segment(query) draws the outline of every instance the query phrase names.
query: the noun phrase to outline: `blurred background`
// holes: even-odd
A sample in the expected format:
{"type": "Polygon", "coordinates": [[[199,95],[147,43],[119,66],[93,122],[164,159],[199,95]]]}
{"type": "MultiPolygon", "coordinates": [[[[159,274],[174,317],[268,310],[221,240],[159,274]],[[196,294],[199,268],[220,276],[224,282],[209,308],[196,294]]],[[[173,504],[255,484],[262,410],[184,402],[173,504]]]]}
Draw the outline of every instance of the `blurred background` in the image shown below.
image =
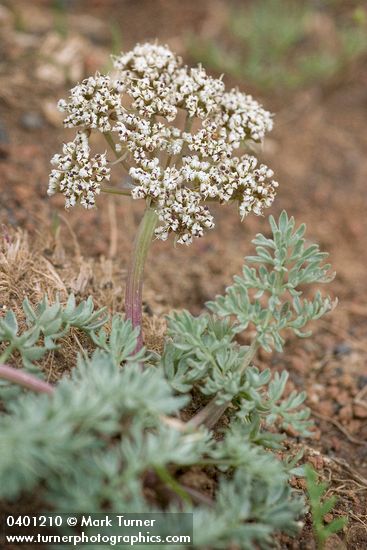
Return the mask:
{"type": "MultiPolygon", "coordinates": [[[[0,0],[0,303],[18,309],[26,293],[36,301],[45,289],[52,297],[56,288],[64,295],[71,290],[80,298],[92,293],[98,305],[105,305],[116,311],[123,310],[123,288],[132,242],[144,205],[120,196],[113,203],[105,196],[98,199],[98,208],[88,212],[79,207],[65,212],[63,197],[46,197],[51,158],[75,133],[62,127],[62,116],[55,107],[59,98],[68,96],[68,90],[87,75],[111,70],[110,54],[131,48],[138,42],[157,39],[170,47],[191,64],[202,63],[211,75],[224,75],[225,85],[253,94],[274,116],[274,129],[256,154],[274,170],[280,186],[274,205],[264,214],[278,215],[282,209],[308,225],[308,236],[328,252],[337,276],[328,291],[341,300],[337,310],[318,323],[314,337],[303,342],[288,340],[285,354],[259,354],[256,365],[290,370],[289,389],[307,390],[308,400],[319,426],[311,445],[319,452],[346,460],[367,479],[366,429],[367,295],[366,271],[367,259],[367,4],[362,0],[0,0]]],[[[156,349],[161,345],[165,328],[163,314],[174,308],[186,308],[198,315],[206,301],[222,290],[242,268],[244,256],[251,252],[251,240],[257,232],[269,233],[267,219],[251,215],[241,224],[236,207],[217,207],[215,229],[189,247],[173,246],[173,242],[155,242],[148,263],[144,296],[147,345],[156,349]]],[[[362,488],[349,465],[337,478],[340,512],[350,516],[346,538],[348,550],[367,549],[365,481],[362,488]]],[[[299,541],[285,548],[314,548],[303,530],[299,541]]],[[[312,451],[316,468],[322,467],[323,459],[312,451]]]]}
{"type": "MultiPolygon", "coordinates": [[[[83,256],[116,256],[123,267],[143,205],[122,198],[117,200],[117,220],[111,220],[111,210],[105,197],[101,198],[98,210],[87,212],[78,209],[64,213],[62,197],[47,199],[46,192],[50,158],[73,133],[62,128],[62,117],[56,109],[57,99],[66,96],[70,87],[97,70],[104,72],[111,69],[110,54],[130,49],[136,42],[157,39],[168,44],[190,64],[202,63],[213,75],[223,74],[227,86],[236,86],[259,99],[265,107],[275,113],[275,127],[259,153],[261,159],[274,168],[280,187],[272,214],[284,208],[309,225],[310,236],[332,253],[332,261],[338,272],[336,292],[351,298],[363,296],[366,260],[366,161],[367,53],[367,8],[364,1],[318,0],[303,2],[296,0],[185,0],[19,0],[1,0],[0,5],[1,53],[0,64],[0,217],[3,224],[27,229],[31,235],[41,231],[49,235],[59,224],[67,248],[68,223],[75,233],[83,256]],[[111,222],[117,224],[118,242],[112,233],[111,222]]],[[[219,290],[240,267],[251,238],[257,230],[267,231],[265,220],[251,216],[241,225],[236,208],[218,208],[216,229],[188,249],[178,246],[174,251],[171,243],[156,243],[151,276],[155,299],[176,306],[185,305],[195,311],[201,308],[203,302],[219,290]],[[178,289],[175,281],[178,264],[185,274],[178,289]]]]}
{"type": "MultiPolygon", "coordinates": [[[[1,50],[0,67],[0,218],[3,225],[26,228],[33,235],[64,235],[60,242],[66,250],[71,246],[70,229],[75,234],[82,256],[118,258],[118,263],[123,270],[143,205],[118,197],[116,218],[106,198],[100,198],[98,210],[86,212],[81,209],[64,212],[62,197],[48,199],[46,193],[50,158],[73,133],[62,128],[62,119],[55,104],[78,81],[98,70],[103,72],[111,69],[110,54],[133,47],[136,42],[157,39],[169,45],[189,63],[201,63],[214,75],[224,74],[225,82],[255,96],[269,110],[275,113],[275,127],[258,155],[275,170],[281,188],[271,212],[276,214],[284,207],[301,221],[308,221],[310,236],[331,252],[333,265],[339,271],[334,292],[351,300],[365,295],[367,207],[366,184],[367,160],[366,110],[367,106],[367,8],[365,2],[336,0],[151,0],[1,0],[0,5],[1,50]]],[[[249,241],[257,230],[268,231],[265,220],[251,216],[241,225],[235,208],[218,207],[216,229],[189,248],[178,246],[174,251],[171,243],[155,243],[148,284],[154,293],[154,308],[158,314],[168,306],[180,307],[184,305],[197,313],[205,301],[223,288],[241,265],[243,257],[249,250],[249,241]],[[178,267],[183,275],[180,285],[175,284],[178,267]]]]}

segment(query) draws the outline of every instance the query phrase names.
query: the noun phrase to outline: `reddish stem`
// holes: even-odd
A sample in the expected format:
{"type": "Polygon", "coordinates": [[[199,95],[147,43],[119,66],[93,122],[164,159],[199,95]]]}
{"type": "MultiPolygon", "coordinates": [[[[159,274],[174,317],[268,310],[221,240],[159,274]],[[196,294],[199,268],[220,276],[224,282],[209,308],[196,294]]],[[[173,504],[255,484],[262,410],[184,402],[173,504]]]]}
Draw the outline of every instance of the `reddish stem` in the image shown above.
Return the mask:
{"type": "Polygon", "coordinates": [[[128,272],[125,297],[125,310],[126,318],[130,319],[134,328],[139,327],[140,331],[138,338],[137,346],[135,352],[139,351],[143,346],[142,323],[142,300],[143,278],[145,263],[153,236],[157,221],[157,215],[154,209],[148,207],[145,212],[140,224],[134,245],[131,261],[128,272]]]}
{"type": "Polygon", "coordinates": [[[39,393],[46,393],[50,395],[54,394],[54,387],[50,384],[22,371],[22,370],[5,365],[0,365],[0,379],[3,379],[39,393]]]}

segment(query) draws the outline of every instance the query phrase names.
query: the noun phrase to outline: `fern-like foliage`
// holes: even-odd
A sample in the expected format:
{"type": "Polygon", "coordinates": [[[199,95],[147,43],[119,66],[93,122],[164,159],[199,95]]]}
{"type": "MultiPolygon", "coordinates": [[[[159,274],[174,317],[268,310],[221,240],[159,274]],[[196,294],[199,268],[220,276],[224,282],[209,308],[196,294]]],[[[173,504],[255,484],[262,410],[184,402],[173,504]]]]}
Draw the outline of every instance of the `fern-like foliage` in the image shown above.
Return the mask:
{"type": "MultiPolygon", "coordinates": [[[[192,512],[194,516],[194,548],[224,548],[232,546],[247,550],[271,548],[274,534],[279,531],[296,533],[305,503],[288,484],[290,476],[302,473],[297,466],[299,456],[281,462],[271,450],[281,447],[283,431],[289,427],[306,436],[310,430],[309,410],[303,406],[306,394],[293,392],[286,396],[287,372],[272,374],[269,368],[261,372],[252,363],[258,347],[281,349],[284,342],[283,329],[293,329],[297,335],[307,322],[320,316],[331,308],[331,300],[317,296],[309,301],[303,298],[299,285],[331,280],[322,262],[325,256],[314,247],[306,247],[303,237],[304,227],[294,231],[294,221],[282,213],[278,225],[272,220],[273,239],[256,236],[258,270],[248,267],[223,296],[208,304],[212,312],[196,317],[185,311],[172,314],[168,319],[168,332],[162,356],[150,354],[144,349],[135,354],[138,332],[118,314],[109,322],[104,310],[95,311],[91,299],[77,305],[72,295],[64,307],[57,301],[51,306],[46,299],[34,310],[26,300],[23,306],[28,328],[22,332],[12,311],[0,320],[0,341],[4,346],[3,356],[10,359],[13,351],[19,352],[28,371],[36,368],[35,362],[49,350],[53,350],[72,326],[89,334],[95,349],[90,355],[84,350],[69,377],[61,378],[52,395],[31,393],[19,388],[12,393],[1,393],[3,401],[0,416],[0,498],[13,501],[37,490],[46,510],[78,513],[115,511],[136,512],[161,511],[162,502],[166,510],[192,512]],[[183,423],[180,418],[185,407],[185,415],[193,408],[192,396],[200,394],[216,407],[227,409],[229,423],[223,433],[210,431],[200,422],[183,423]],[[215,495],[211,500],[181,483],[181,475],[193,467],[214,470],[216,481],[215,495]],[[256,329],[248,347],[237,342],[237,334],[250,325],[256,329]]],[[[327,507],[325,503],[314,512],[322,519],[327,507]]]]}
{"type": "Polygon", "coordinates": [[[117,366],[127,362],[139,362],[149,360],[144,347],[138,353],[134,353],[136,346],[139,332],[138,328],[133,329],[131,323],[124,320],[122,316],[117,314],[112,317],[111,329],[107,331],[106,327],[102,327],[97,334],[94,330],[90,334],[91,339],[97,347],[107,352],[117,366]]]}
{"type": "MultiPolygon", "coordinates": [[[[284,394],[288,373],[271,375],[270,368],[261,372],[254,366],[243,367],[249,347],[240,345],[235,341],[236,330],[228,321],[206,315],[195,318],[185,311],[172,315],[168,320],[168,333],[172,339],[166,345],[161,361],[166,376],[176,391],[184,393],[196,386],[205,395],[214,395],[219,405],[233,400],[238,406],[238,416],[246,422],[250,422],[259,417],[263,418],[268,426],[277,423],[285,428],[291,426],[301,434],[308,435],[308,431],[312,424],[309,420],[310,411],[306,408],[300,409],[306,398],[305,392],[300,393],[294,392],[284,399],[284,394]]],[[[259,437],[259,431],[253,433],[254,437],[259,437]]]]}
{"type": "Polygon", "coordinates": [[[298,516],[303,509],[303,503],[290,489],[286,483],[288,475],[282,463],[260,447],[254,447],[246,437],[246,432],[231,430],[222,441],[218,441],[204,429],[188,429],[183,431],[161,421],[163,415],[176,415],[188,401],[188,396],[175,396],[162,371],[155,368],[143,370],[140,364],[128,364],[121,370],[109,353],[98,349],[90,359],[80,358],[71,378],[64,378],[57,386],[53,397],[28,394],[15,399],[7,413],[0,416],[0,493],[3,498],[13,500],[24,492],[37,490],[47,504],[60,511],[87,512],[102,512],[107,510],[142,511],[158,511],[156,506],[148,504],[144,498],[144,478],[150,472],[169,472],[175,469],[202,463],[217,465],[227,473],[222,475],[214,507],[196,506],[185,504],[183,509],[195,513],[195,547],[212,544],[221,549],[229,540],[238,541],[242,548],[250,548],[258,541],[265,549],[274,530],[296,531],[298,516]],[[228,481],[228,470],[233,472],[228,481]],[[206,522],[210,529],[204,528],[206,522]]]}
{"type": "Polygon", "coordinates": [[[76,305],[75,295],[71,294],[65,306],[61,305],[58,299],[51,306],[46,296],[34,310],[27,298],[23,302],[23,309],[26,319],[27,329],[20,333],[15,313],[11,310],[7,311],[4,317],[0,319],[0,343],[7,344],[0,357],[0,363],[5,363],[15,350],[20,354],[25,367],[33,367],[33,362],[42,358],[46,352],[57,348],[57,341],[64,336],[73,327],[90,334],[106,323],[108,317],[105,312],[106,307],[95,311],[92,297],[76,305]]]}
{"type": "MultiPolygon", "coordinates": [[[[330,282],[334,276],[329,274],[330,265],[322,263],[328,254],[320,252],[317,245],[306,246],[304,237],[305,225],[295,229],[295,221],[284,212],[280,216],[278,223],[270,216],[272,239],[258,234],[254,242],[258,256],[246,257],[242,276],[235,277],[235,283],[227,288],[224,296],[218,296],[206,305],[215,315],[205,314],[196,318],[186,311],[175,313],[168,318],[168,334],[171,338],[165,348],[161,362],[168,380],[177,392],[186,392],[196,386],[206,396],[214,396],[218,405],[232,402],[239,407],[239,416],[253,426],[259,426],[262,419],[268,427],[277,423],[285,429],[291,427],[306,436],[310,427],[308,408],[300,408],[307,394],[294,392],[284,398],[285,388],[288,376],[286,372],[272,376],[268,369],[261,373],[251,363],[257,349],[261,347],[268,351],[283,351],[285,331],[290,329],[299,337],[309,336],[311,332],[301,331],[306,324],[331,310],[333,305],[330,297],[322,298],[318,291],[311,300],[302,297],[305,284],[330,282]],[[240,346],[236,340],[236,335],[250,327],[252,341],[250,346],[240,346]],[[248,267],[252,262],[259,267],[248,267]]],[[[261,440],[260,430],[252,430],[253,438],[261,440]]]]}
{"type": "Polygon", "coordinates": [[[305,228],[304,224],[295,230],[295,221],[293,217],[289,219],[287,213],[283,211],[277,224],[273,216],[269,218],[273,238],[267,238],[259,233],[253,241],[258,255],[246,257],[242,276],[236,276],[233,285],[227,288],[224,296],[218,296],[215,301],[207,303],[208,308],[221,317],[235,316],[234,331],[241,332],[250,325],[256,330],[258,343],[268,352],[274,348],[281,353],[284,342],[283,330],[290,329],[299,337],[311,336],[311,332],[302,330],[308,322],[319,318],[332,309],[334,304],[329,297],[324,298],[317,291],[312,299],[302,298],[304,286],[311,283],[329,283],[335,276],[329,273],[330,265],[322,263],[329,254],[321,252],[316,244],[307,246],[304,238],[305,228]],[[253,263],[255,267],[247,265],[253,263]]]}
{"type": "Polygon", "coordinates": [[[327,484],[322,482],[318,483],[317,478],[317,473],[308,463],[305,468],[307,487],[313,526],[314,531],[318,547],[318,550],[323,550],[327,539],[333,534],[338,532],[347,524],[347,517],[339,517],[326,524],[324,519],[326,515],[332,511],[337,501],[336,495],[326,499],[323,497],[327,489],[327,484]]]}

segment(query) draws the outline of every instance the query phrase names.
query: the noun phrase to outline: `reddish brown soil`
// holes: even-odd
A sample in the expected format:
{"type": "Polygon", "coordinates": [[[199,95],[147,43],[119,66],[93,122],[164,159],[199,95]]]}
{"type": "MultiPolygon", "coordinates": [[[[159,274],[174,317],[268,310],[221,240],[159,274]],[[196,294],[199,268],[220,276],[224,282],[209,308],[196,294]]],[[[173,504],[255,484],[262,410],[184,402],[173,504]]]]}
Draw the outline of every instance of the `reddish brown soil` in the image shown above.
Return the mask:
{"type": "MultiPolygon", "coordinates": [[[[340,496],[335,515],[349,515],[349,524],[333,543],[336,548],[367,549],[367,519],[366,500],[367,478],[367,287],[366,283],[367,209],[367,144],[366,121],[367,97],[367,59],[360,59],[344,78],[323,88],[317,86],[280,97],[261,97],[265,106],[276,113],[275,129],[265,145],[262,157],[276,172],[280,187],[277,199],[271,213],[277,214],[284,208],[300,222],[307,222],[309,238],[318,241],[323,249],[329,252],[337,276],[329,291],[341,301],[338,308],[315,328],[314,336],[308,340],[288,342],[285,354],[260,355],[258,363],[280,369],[286,367],[290,372],[291,386],[307,390],[318,428],[315,439],[305,442],[305,455],[324,477],[331,477],[331,491],[340,496]]],[[[50,157],[67,137],[54,106],[76,79],[106,67],[108,55],[117,39],[111,40],[111,29],[121,28],[121,47],[128,48],[138,41],[155,38],[167,42],[184,56],[186,31],[207,32],[208,25],[217,23],[226,1],[167,0],[139,1],[98,0],[62,2],[71,7],[65,16],[59,16],[48,0],[0,2],[0,22],[3,55],[0,64],[0,192],[0,222],[6,226],[26,228],[32,239],[42,234],[47,242],[52,241],[53,218],[58,212],[66,255],[75,253],[75,243],[70,237],[72,229],[83,258],[112,255],[114,263],[123,273],[142,206],[124,199],[117,200],[118,240],[116,251],[111,243],[115,236],[107,198],[100,198],[98,211],[86,212],[79,209],[65,213],[62,198],[47,199],[46,193],[50,157]],[[66,44],[75,49],[65,56],[73,64],[69,78],[58,65],[57,54],[66,44]],[[61,37],[56,32],[66,21],[68,34],[61,37]]],[[[251,217],[242,225],[234,208],[217,208],[217,226],[211,233],[188,248],[173,248],[172,242],[154,244],[146,279],[147,310],[159,316],[173,308],[187,308],[199,314],[205,301],[221,291],[241,268],[243,258],[251,249],[250,241],[257,231],[267,232],[266,219],[251,217]]],[[[308,523],[296,541],[282,539],[280,547],[298,549],[315,548],[308,523]]],[[[55,250],[44,249],[44,256],[56,263],[55,250]]],[[[121,309],[121,292],[118,288],[113,307],[121,309]]]]}

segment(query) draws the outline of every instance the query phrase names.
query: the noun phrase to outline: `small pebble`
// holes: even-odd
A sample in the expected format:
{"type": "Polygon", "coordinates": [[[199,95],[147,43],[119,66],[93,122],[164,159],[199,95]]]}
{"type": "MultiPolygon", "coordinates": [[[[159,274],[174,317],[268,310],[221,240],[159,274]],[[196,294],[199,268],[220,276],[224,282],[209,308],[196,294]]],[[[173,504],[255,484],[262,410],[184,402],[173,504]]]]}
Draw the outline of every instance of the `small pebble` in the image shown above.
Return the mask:
{"type": "Polygon", "coordinates": [[[354,404],[353,407],[354,417],[362,419],[367,418],[367,405],[366,407],[362,405],[354,404]]]}
{"type": "Polygon", "coordinates": [[[44,125],[44,121],[42,116],[38,113],[34,111],[29,111],[31,112],[24,113],[21,117],[20,122],[23,128],[27,130],[34,130],[42,128],[44,125]]]}
{"type": "Polygon", "coordinates": [[[313,456],[309,456],[308,458],[308,462],[309,462],[313,465],[316,470],[321,470],[324,466],[324,461],[322,456],[320,455],[317,455],[313,456]]]}
{"type": "Polygon", "coordinates": [[[360,390],[364,388],[367,384],[367,375],[360,375],[357,380],[357,385],[360,390]]]}
{"type": "Polygon", "coordinates": [[[334,373],[336,376],[340,376],[344,373],[344,369],[342,367],[338,367],[334,369],[334,373]]]}
{"type": "Polygon", "coordinates": [[[9,140],[8,133],[4,125],[0,119],[0,143],[7,144],[9,143],[9,140]]]}
{"type": "Polygon", "coordinates": [[[334,347],[333,352],[336,355],[343,356],[341,355],[346,355],[350,354],[352,350],[351,346],[346,343],[342,343],[338,344],[334,347]]]}
{"type": "Polygon", "coordinates": [[[351,404],[348,404],[346,405],[340,409],[339,414],[339,418],[342,420],[349,420],[353,417],[353,413],[351,404]]]}

